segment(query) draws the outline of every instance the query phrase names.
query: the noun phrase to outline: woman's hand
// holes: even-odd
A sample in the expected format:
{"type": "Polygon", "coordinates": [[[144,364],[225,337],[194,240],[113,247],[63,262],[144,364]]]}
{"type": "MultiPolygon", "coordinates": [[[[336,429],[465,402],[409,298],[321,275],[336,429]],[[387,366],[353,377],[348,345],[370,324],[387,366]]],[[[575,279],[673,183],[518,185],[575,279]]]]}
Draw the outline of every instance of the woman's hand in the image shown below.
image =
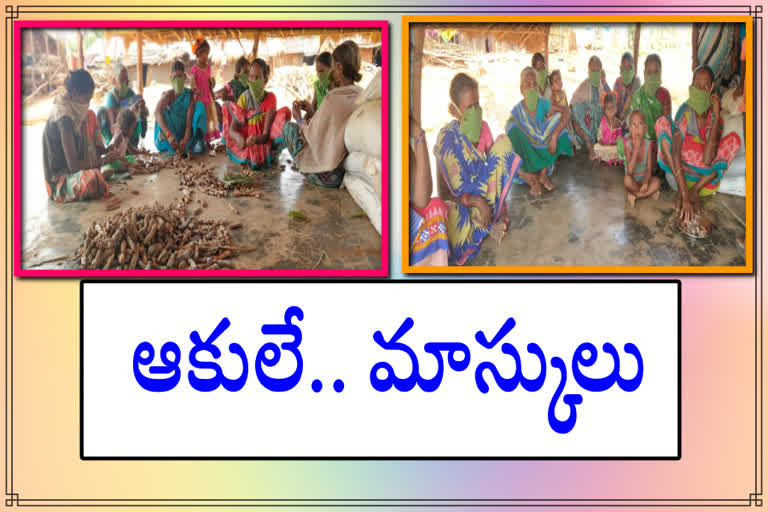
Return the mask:
{"type": "Polygon", "coordinates": [[[718,120],[720,118],[721,110],[721,103],[719,95],[716,93],[712,93],[710,97],[713,111],[713,116],[714,120],[718,120]]]}
{"type": "Polygon", "coordinates": [[[492,212],[490,207],[483,197],[479,196],[472,196],[470,201],[470,205],[475,208],[479,210],[480,221],[483,226],[487,228],[490,224],[492,217],[492,212]]]}
{"type": "Polygon", "coordinates": [[[257,137],[254,135],[249,135],[245,142],[246,147],[247,146],[251,146],[255,144],[256,144],[257,137]]]}
{"type": "Polygon", "coordinates": [[[177,148],[178,142],[174,136],[175,135],[171,134],[167,136],[167,140],[172,149],[176,150],[177,148]]]}
{"type": "Polygon", "coordinates": [[[554,136],[550,136],[550,137],[547,144],[549,153],[553,155],[555,154],[557,146],[557,140],[554,136]]]}
{"type": "Polygon", "coordinates": [[[140,115],[146,107],[143,99],[139,99],[131,108],[131,109],[135,114],[140,115]]]}
{"type": "Polygon", "coordinates": [[[190,139],[190,135],[189,134],[185,134],[184,138],[182,139],[178,145],[178,148],[184,151],[188,144],[190,139]]]}
{"type": "Polygon", "coordinates": [[[687,222],[692,220],[694,216],[694,208],[693,204],[687,195],[685,196],[681,196],[679,200],[679,208],[680,212],[678,218],[683,221],[687,222]]]}
{"type": "Polygon", "coordinates": [[[297,121],[299,121],[302,117],[301,109],[296,101],[292,107],[292,112],[293,118],[297,121]]]}

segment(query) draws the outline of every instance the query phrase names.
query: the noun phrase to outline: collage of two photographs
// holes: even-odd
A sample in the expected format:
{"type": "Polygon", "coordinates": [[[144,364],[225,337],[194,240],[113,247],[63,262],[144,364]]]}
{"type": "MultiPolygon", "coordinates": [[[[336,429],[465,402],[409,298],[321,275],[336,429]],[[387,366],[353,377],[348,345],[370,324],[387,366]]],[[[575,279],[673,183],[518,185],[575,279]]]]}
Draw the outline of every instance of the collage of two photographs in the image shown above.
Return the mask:
{"type": "Polygon", "coordinates": [[[387,21],[216,24],[212,22],[110,26],[20,21],[18,112],[21,158],[16,160],[16,275],[250,275],[387,276],[395,269],[409,275],[422,272],[559,273],[751,273],[753,264],[752,27],[744,23],[683,23],[647,17],[631,22],[612,18],[552,16],[539,19],[405,16],[402,23],[402,59],[390,53],[387,21]],[[402,84],[390,83],[390,65],[402,65],[402,84]],[[401,240],[389,236],[394,223],[402,225],[401,240]],[[402,140],[390,138],[394,126],[401,126],[402,140]]]}

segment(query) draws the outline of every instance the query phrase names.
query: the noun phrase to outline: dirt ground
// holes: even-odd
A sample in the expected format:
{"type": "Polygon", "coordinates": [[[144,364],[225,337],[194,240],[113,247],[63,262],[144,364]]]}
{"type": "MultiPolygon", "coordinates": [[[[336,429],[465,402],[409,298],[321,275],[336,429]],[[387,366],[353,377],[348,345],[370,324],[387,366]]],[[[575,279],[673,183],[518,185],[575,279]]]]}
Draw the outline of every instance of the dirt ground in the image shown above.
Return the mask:
{"type": "Polygon", "coordinates": [[[648,199],[638,200],[634,210],[626,203],[622,168],[592,163],[583,151],[574,157],[558,159],[552,180],[556,187],[552,192],[544,192],[540,199],[532,199],[527,185],[513,185],[507,204],[511,225],[505,238],[500,243],[487,237],[480,252],[468,265],[481,266],[743,266],[745,262],[744,250],[737,244],[737,239],[745,236],[745,198],[719,193],[701,201],[717,226],[709,239],[693,239],[677,228],[673,201],[676,193],[665,185],[659,200],[648,199]]]}

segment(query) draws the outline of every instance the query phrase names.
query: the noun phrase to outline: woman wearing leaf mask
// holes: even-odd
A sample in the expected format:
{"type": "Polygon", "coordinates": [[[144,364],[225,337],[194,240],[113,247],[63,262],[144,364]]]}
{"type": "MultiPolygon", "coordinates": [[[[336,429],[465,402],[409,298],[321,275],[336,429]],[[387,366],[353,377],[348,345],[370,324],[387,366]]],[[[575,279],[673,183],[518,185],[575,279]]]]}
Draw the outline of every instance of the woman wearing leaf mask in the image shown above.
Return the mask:
{"type": "Polygon", "coordinates": [[[250,65],[249,61],[244,55],[237,60],[235,67],[235,75],[233,79],[215,93],[216,98],[220,100],[236,102],[248,86],[248,80],[250,65]]]}
{"type": "Polygon", "coordinates": [[[656,127],[659,137],[658,165],[667,173],[667,182],[679,192],[675,207],[680,210],[680,217],[689,221],[694,214],[702,210],[698,197],[712,195],[718,189],[723,176],[730,165],[741,144],[741,139],[734,131],[723,136],[723,121],[720,115],[720,98],[714,91],[714,74],[708,66],[700,66],[695,70],[688,98],[678,111],[673,125],[667,118],[661,118],[656,127]]]}
{"type": "Polygon", "coordinates": [[[441,129],[434,149],[437,165],[437,171],[442,177],[438,185],[439,196],[450,206],[447,225],[451,262],[462,265],[479,253],[482,243],[488,234],[496,233],[500,239],[510,223],[505,211],[505,201],[511,188],[512,180],[521,164],[521,159],[513,152],[511,142],[506,135],[499,136],[494,142],[489,128],[482,118],[482,111],[479,105],[479,91],[477,81],[465,74],[460,72],[451,80],[449,112],[455,119],[441,129]]]}
{"type": "Polygon", "coordinates": [[[628,123],[628,117],[631,111],[631,102],[633,94],[641,87],[641,83],[636,74],[633,55],[629,52],[626,52],[622,55],[620,67],[620,75],[616,80],[614,84],[613,91],[617,99],[617,117],[623,123],[628,123]]]}
{"type": "Polygon", "coordinates": [[[155,145],[159,151],[174,153],[178,156],[204,153],[206,149],[205,136],[207,123],[205,106],[202,102],[193,100],[192,89],[185,87],[185,68],[182,61],[178,60],[172,64],[170,78],[172,88],[164,93],[156,107],[155,114],[155,132],[154,139],[155,145]]]}
{"type": "Polygon", "coordinates": [[[277,157],[277,148],[282,142],[282,130],[284,125],[290,118],[291,112],[286,106],[278,110],[276,96],[265,89],[269,79],[270,69],[267,63],[261,58],[256,58],[251,63],[248,80],[248,88],[241,94],[236,103],[228,102],[223,107],[223,127],[225,135],[227,154],[231,160],[254,169],[267,169],[277,157]]]}
{"type": "Polygon", "coordinates": [[[109,196],[109,188],[99,168],[116,160],[117,155],[106,150],[99,135],[96,115],[89,108],[94,89],[94,81],[88,72],[82,69],[69,72],[65,82],[65,90],[54,98],[52,111],[46,123],[43,135],[43,164],[46,187],[49,198],[58,202],[68,202],[82,200],[103,198],[109,196]]]}
{"type": "Polygon", "coordinates": [[[586,145],[589,152],[590,159],[596,159],[593,146],[597,139],[601,119],[603,115],[601,103],[602,92],[611,92],[606,82],[605,75],[601,61],[597,56],[592,56],[588,61],[589,76],[578,87],[574,93],[571,102],[571,106],[576,145],[586,145]]]}
{"type": "Polygon", "coordinates": [[[539,96],[537,89],[535,69],[528,67],[521,72],[520,89],[523,99],[512,110],[506,126],[506,131],[514,150],[522,159],[521,169],[514,183],[526,183],[530,185],[532,194],[536,196],[540,195],[542,185],[548,190],[555,188],[548,177],[553,173],[556,159],[559,155],[564,154],[569,156],[573,154],[571,142],[567,129],[570,118],[570,112],[568,108],[539,96]]]}
{"type": "Polygon", "coordinates": [[[548,87],[548,72],[546,66],[546,62],[544,56],[538,52],[532,56],[532,66],[536,74],[536,88],[540,96],[546,96],[548,87]]]}
{"type": "Polygon", "coordinates": [[[655,127],[657,122],[662,116],[667,117],[671,116],[671,97],[667,89],[661,86],[662,80],[662,65],[660,57],[656,54],[651,54],[646,57],[644,64],[644,84],[632,95],[631,110],[639,110],[643,112],[647,128],[646,138],[653,141],[657,139],[655,127]]]}
{"type": "Polygon", "coordinates": [[[314,83],[314,95],[312,103],[312,108],[314,112],[318,109],[323,100],[330,90],[332,86],[331,71],[331,56],[330,52],[323,52],[317,56],[315,64],[317,75],[317,79],[314,83]]]}
{"type": "Polygon", "coordinates": [[[146,135],[147,127],[147,120],[149,113],[142,96],[135,93],[129,86],[128,72],[125,66],[117,64],[114,68],[114,87],[106,96],[105,106],[99,109],[97,113],[97,118],[99,122],[101,136],[105,145],[109,145],[111,141],[113,128],[115,124],[117,115],[121,109],[130,109],[137,117],[137,123],[134,133],[130,134],[130,141],[133,146],[138,146],[140,139],[146,135]]]}

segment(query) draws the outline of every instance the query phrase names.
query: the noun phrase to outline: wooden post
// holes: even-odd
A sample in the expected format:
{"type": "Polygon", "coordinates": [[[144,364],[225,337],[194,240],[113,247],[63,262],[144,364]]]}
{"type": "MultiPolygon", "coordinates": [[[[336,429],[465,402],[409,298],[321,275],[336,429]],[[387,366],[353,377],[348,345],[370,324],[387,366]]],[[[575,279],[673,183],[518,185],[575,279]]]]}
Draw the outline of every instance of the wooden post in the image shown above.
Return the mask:
{"type": "Polygon", "coordinates": [[[551,26],[551,24],[547,24],[545,28],[544,49],[545,66],[549,71],[549,64],[548,60],[549,54],[549,41],[551,26]]]}
{"type": "Polygon", "coordinates": [[[258,31],[254,37],[251,54],[251,60],[257,57],[258,56],[258,52],[260,35],[258,31]]]}
{"type": "Polygon", "coordinates": [[[77,29],[77,34],[78,49],[79,67],[81,69],[85,69],[84,55],[83,46],[83,42],[82,33],[81,29],[77,29]]]}
{"type": "Polygon", "coordinates": [[[411,29],[414,35],[413,46],[411,49],[411,98],[410,111],[417,123],[421,126],[421,103],[422,81],[422,72],[423,52],[425,33],[423,26],[416,25],[412,25],[411,29]]]}
{"type": "Polygon", "coordinates": [[[634,39],[633,56],[635,69],[638,70],[639,68],[638,58],[639,54],[639,40],[640,36],[641,24],[636,22],[635,29],[634,39]]]}
{"type": "Polygon", "coordinates": [[[136,39],[137,43],[137,86],[139,95],[143,95],[143,34],[141,29],[137,29],[137,35],[136,39]]]}

